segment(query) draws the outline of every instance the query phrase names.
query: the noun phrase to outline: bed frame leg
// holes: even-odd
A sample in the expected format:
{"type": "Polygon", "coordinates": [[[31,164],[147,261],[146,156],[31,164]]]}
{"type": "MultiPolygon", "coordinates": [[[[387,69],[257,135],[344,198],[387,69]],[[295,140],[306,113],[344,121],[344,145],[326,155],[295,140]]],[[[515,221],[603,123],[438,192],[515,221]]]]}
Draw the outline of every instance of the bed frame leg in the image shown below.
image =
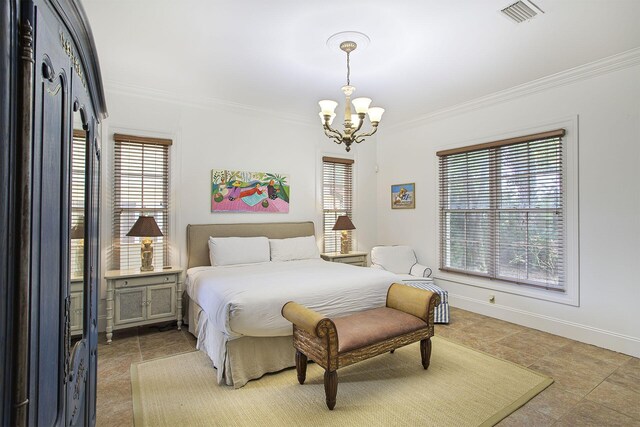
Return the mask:
{"type": "Polygon", "coordinates": [[[337,371],[330,371],[326,370],[324,376],[324,383],[326,399],[326,403],[329,409],[332,410],[334,409],[336,403],[337,387],[338,384],[337,371]]]}
{"type": "Polygon", "coordinates": [[[427,370],[430,364],[431,351],[432,349],[431,340],[432,339],[428,338],[420,341],[420,349],[423,368],[427,370]]]}
{"type": "Polygon", "coordinates": [[[307,356],[300,351],[296,350],[295,360],[296,364],[297,376],[298,380],[301,385],[304,384],[306,378],[307,362],[307,356]]]}

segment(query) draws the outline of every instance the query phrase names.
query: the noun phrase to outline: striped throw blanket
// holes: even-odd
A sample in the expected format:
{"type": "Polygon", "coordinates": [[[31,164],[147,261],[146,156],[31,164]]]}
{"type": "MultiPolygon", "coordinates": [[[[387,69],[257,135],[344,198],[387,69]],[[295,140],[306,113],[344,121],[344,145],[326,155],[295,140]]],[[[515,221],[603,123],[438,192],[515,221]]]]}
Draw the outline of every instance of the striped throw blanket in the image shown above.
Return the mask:
{"type": "Polygon", "coordinates": [[[423,289],[439,294],[441,298],[441,303],[435,308],[434,317],[434,323],[447,324],[449,323],[449,313],[448,292],[435,285],[432,279],[426,279],[407,280],[403,280],[404,284],[418,288],[423,289]]]}

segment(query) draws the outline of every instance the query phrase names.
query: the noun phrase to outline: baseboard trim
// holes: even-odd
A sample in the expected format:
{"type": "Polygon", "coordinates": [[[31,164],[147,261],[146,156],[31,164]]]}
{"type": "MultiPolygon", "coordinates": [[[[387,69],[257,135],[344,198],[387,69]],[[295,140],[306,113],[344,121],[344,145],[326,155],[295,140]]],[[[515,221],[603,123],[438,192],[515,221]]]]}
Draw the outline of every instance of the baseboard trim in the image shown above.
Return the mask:
{"type": "Polygon", "coordinates": [[[452,306],[503,320],[546,332],[616,351],[636,357],[640,357],[640,339],[638,338],[602,329],[528,311],[502,305],[494,304],[465,296],[449,293],[449,302],[452,306]]]}

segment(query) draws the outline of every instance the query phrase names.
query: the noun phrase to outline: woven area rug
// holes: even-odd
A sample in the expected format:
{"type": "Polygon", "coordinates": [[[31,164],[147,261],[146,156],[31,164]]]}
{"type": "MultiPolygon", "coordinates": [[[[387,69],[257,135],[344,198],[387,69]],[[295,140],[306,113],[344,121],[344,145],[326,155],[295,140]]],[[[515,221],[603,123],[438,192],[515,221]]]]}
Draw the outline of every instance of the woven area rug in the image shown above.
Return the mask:
{"type": "Polygon", "coordinates": [[[426,372],[421,366],[419,348],[417,343],[339,370],[336,408],[332,412],[326,408],[323,381],[323,369],[313,363],[309,363],[305,385],[298,385],[295,369],[288,369],[250,382],[240,389],[217,385],[215,371],[207,355],[198,351],[137,363],[131,367],[135,426],[223,426],[330,425],[353,426],[392,425],[456,426],[494,425],[550,385],[554,380],[528,369],[434,336],[431,364],[426,372]]]}

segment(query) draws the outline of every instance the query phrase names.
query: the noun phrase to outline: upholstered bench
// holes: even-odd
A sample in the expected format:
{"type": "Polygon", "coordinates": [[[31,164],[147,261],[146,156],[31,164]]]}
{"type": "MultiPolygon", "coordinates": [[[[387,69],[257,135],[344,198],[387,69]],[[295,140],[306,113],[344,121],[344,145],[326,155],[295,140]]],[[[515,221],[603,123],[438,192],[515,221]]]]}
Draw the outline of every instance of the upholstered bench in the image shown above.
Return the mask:
{"type": "Polygon", "coordinates": [[[324,380],[326,403],[330,411],[335,407],[337,390],[337,369],[341,368],[415,342],[420,341],[421,358],[424,369],[428,369],[431,352],[431,338],[434,334],[434,309],[440,302],[440,297],[436,293],[400,284],[394,282],[387,292],[386,307],[372,309],[342,317],[328,318],[295,302],[289,302],[282,307],[282,315],[293,324],[293,344],[296,350],[296,366],[299,384],[303,384],[306,378],[306,366],[309,358],[325,369],[324,380]]]}

